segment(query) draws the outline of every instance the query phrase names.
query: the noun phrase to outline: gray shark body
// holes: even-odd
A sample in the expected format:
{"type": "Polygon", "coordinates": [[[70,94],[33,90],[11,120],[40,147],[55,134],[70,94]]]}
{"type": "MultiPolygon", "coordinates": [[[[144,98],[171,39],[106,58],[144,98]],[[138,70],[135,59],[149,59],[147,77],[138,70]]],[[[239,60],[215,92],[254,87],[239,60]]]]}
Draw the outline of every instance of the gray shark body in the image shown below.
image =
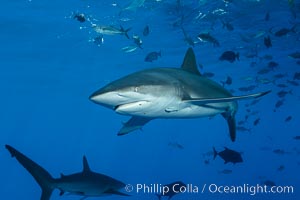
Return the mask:
{"type": "Polygon", "coordinates": [[[6,145],[7,150],[10,152],[11,156],[16,158],[23,167],[30,173],[40,186],[42,190],[42,194],[40,200],[49,200],[54,189],[59,189],[61,195],[68,193],[83,196],[83,198],[90,197],[95,197],[116,194],[114,195],[130,196],[119,191],[126,186],[125,184],[115,179],[105,175],[91,171],[85,156],[83,158],[83,170],[82,172],[69,175],[61,175],[61,178],[54,178],[44,169],[36,163],[12,147],[8,145],[6,145]]]}
{"type": "Polygon", "coordinates": [[[97,91],[89,97],[95,103],[111,108],[120,114],[133,116],[130,120],[124,124],[123,128],[118,132],[119,136],[140,128],[152,119],[159,118],[188,118],[207,117],[222,114],[228,123],[231,140],[234,141],[236,136],[235,125],[235,115],[238,107],[237,100],[251,98],[256,98],[267,94],[268,92],[259,93],[243,96],[232,96],[230,92],[217,83],[201,75],[197,68],[196,60],[192,48],[188,48],[181,68],[159,68],[149,69],[137,72],[110,83],[97,91]]]}

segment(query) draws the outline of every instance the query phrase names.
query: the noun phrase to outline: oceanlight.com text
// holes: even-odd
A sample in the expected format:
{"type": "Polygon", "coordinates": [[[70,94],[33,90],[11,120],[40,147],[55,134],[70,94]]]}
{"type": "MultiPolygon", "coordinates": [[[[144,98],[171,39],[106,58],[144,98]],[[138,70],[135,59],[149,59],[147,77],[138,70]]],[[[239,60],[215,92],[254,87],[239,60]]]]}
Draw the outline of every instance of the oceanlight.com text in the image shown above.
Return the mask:
{"type": "Polygon", "coordinates": [[[208,185],[204,184],[202,189],[202,193],[206,192],[207,191],[210,193],[239,194],[247,194],[251,195],[262,194],[290,194],[294,193],[294,187],[292,186],[270,186],[257,184],[255,185],[251,185],[247,184],[231,186],[225,185],[210,184],[208,185]]]}

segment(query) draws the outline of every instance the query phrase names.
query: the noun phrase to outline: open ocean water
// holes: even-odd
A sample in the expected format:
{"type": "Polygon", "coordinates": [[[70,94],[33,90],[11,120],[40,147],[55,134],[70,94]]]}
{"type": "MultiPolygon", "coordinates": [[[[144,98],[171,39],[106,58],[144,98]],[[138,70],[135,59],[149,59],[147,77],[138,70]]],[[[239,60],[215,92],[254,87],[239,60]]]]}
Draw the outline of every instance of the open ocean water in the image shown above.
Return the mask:
{"type": "MultiPolygon", "coordinates": [[[[174,196],[173,200],[215,199],[300,199],[300,88],[300,0],[294,0],[149,0],[77,0],[73,1],[45,0],[2,0],[0,8],[0,89],[1,93],[0,130],[0,169],[1,199],[40,199],[41,191],[35,180],[5,149],[5,145],[9,144],[43,167],[55,178],[59,178],[61,173],[70,174],[82,171],[82,158],[84,154],[92,170],[112,177],[130,185],[133,191],[120,190],[130,196],[109,195],[102,197],[92,197],[88,199],[159,199],[156,195],[144,186],[154,189],[156,183],[159,187],[177,181],[182,181],[194,190],[182,192],[174,196]],[[235,143],[230,140],[226,121],[219,115],[211,117],[188,119],[157,119],[146,124],[143,128],[123,136],[117,136],[118,131],[129,118],[90,101],[89,97],[93,92],[114,80],[137,71],[157,67],[180,67],[186,51],[190,46],[194,49],[200,73],[221,84],[235,96],[271,90],[271,93],[256,100],[251,99],[240,101],[236,117],[237,127],[237,137],[235,143]],[[219,155],[214,159],[213,146],[219,153],[226,147],[240,153],[243,159],[241,163],[225,163],[219,155]],[[95,26],[110,26],[128,31],[128,38],[124,35],[112,35],[97,33],[95,26]],[[240,57],[232,62],[219,59],[226,50],[240,57]],[[152,62],[146,62],[145,57],[151,52],[156,52],[152,62]],[[257,185],[267,185],[268,191],[264,192],[255,190],[257,185]],[[233,190],[239,186],[245,188],[241,193],[233,190]],[[141,184],[144,188],[137,190],[141,184]]],[[[50,199],[81,199],[80,195],[65,194],[61,197],[56,189],[50,199]]]]}

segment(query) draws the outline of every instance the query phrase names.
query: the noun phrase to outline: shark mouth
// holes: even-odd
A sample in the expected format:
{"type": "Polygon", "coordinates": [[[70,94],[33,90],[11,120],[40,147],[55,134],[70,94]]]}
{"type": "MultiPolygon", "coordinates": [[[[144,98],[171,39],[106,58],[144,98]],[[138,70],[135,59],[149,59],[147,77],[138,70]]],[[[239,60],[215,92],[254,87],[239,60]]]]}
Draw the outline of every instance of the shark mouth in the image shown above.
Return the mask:
{"type": "Polygon", "coordinates": [[[114,107],[114,111],[120,113],[133,111],[137,111],[137,110],[141,109],[141,107],[150,102],[148,101],[142,100],[140,101],[136,101],[128,103],[118,105],[114,107]]]}

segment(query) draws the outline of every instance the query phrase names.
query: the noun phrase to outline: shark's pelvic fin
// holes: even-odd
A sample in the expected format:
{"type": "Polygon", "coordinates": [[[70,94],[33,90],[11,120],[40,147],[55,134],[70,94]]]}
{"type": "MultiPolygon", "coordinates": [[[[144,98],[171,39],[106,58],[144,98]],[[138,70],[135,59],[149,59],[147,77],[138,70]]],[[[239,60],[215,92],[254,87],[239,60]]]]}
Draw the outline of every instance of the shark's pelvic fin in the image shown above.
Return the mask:
{"type": "Polygon", "coordinates": [[[153,119],[151,118],[147,118],[134,116],[131,118],[125,123],[124,124],[120,131],[119,130],[118,135],[124,135],[138,129],[140,129],[147,123],[151,120],[153,119]]]}
{"type": "Polygon", "coordinates": [[[36,163],[9,145],[5,145],[6,149],[10,152],[11,156],[16,158],[19,163],[30,173],[40,186],[42,190],[41,200],[49,200],[54,188],[51,184],[55,181],[54,180],[50,174],[44,169],[36,163]]]}
{"type": "Polygon", "coordinates": [[[86,156],[83,156],[83,172],[91,172],[88,162],[86,156]]]}
{"type": "Polygon", "coordinates": [[[189,72],[200,76],[201,74],[198,69],[197,66],[196,60],[194,52],[192,48],[189,48],[186,53],[184,59],[183,64],[182,62],[181,69],[182,69],[189,72]]]}
{"type": "Polygon", "coordinates": [[[238,96],[227,97],[215,98],[199,98],[183,99],[184,102],[190,102],[197,105],[202,105],[212,103],[216,103],[229,102],[234,101],[247,99],[252,98],[257,98],[265,95],[271,92],[270,89],[269,91],[258,93],[248,95],[238,96]]]}

